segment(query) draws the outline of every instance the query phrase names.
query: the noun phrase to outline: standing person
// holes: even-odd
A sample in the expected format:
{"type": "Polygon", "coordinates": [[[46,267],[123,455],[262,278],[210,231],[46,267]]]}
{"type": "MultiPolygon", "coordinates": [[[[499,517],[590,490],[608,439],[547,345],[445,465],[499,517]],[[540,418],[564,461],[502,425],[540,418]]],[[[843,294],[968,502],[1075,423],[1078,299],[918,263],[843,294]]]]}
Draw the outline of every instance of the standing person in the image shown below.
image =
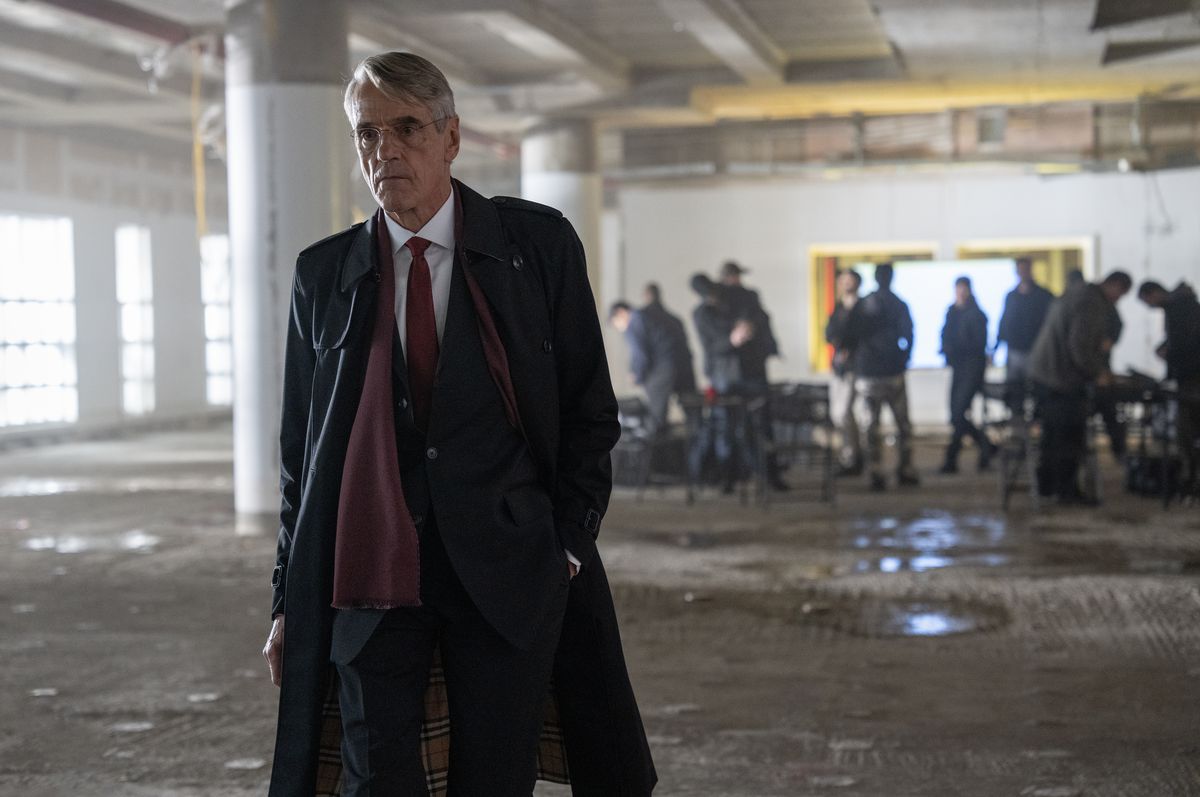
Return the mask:
{"type": "Polygon", "coordinates": [[[958,472],[958,459],[964,437],[971,437],[978,449],[978,469],[982,471],[988,467],[995,447],[969,417],[970,409],[975,396],[982,390],[987,363],[987,318],[973,296],[970,278],[963,276],[955,281],[955,302],[948,308],[941,336],[941,350],[952,373],[949,402],[952,432],[940,473],[951,474],[958,472]]]}
{"type": "Polygon", "coordinates": [[[1187,483],[1193,483],[1196,476],[1197,464],[1196,439],[1200,432],[1200,355],[1200,303],[1190,285],[1182,283],[1170,291],[1155,281],[1144,281],[1138,291],[1138,298],[1149,307],[1164,310],[1166,339],[1156,348],[1156,352],[1167,364],[1167,379],[1175,381],[1182,396],[1179,402],[1176,426],[1176,437],[1188,469],[1186,476],[1187,483]]]}
{"type": "Polygon", "coordinates": [[[609,313],[610,323],[625,336],[630,352],[630,370],[633,382],[645,391],[650,418],[650,433],[657,433],[666,429],[670,395],[696,392],[691,353],[682,323],[659,304],[651,304],[636,310],[624,301],[613,303],[609,313]]]}
{"type": "Polygon", "coordinates": [[[1034,347],[1029,364],[1042,422],[1038,484],[1040,494],[1056,496],[1061,503],[1078,503],[1087,501],[1077,482],[1077,473],[1086,451],[1086,424],[1089,411],[1087,393],[1089,384],[1109,384],[1108,354],[1112,346],[1111,314],[1115,303],[1131,288],[1131,280],[1125,272],[1115,271],[1098,284],[1083,283],[1067,290],[1052,306],[1034,347]]]}
{"type": "MultiPolygon", "coordinates": [[[[736,321],[740,322],[746,333],[735,347],[740,364],[740,378],[731,390],[751,403],[756,399],[769,399],[770,392],[766,361],[771,357],[778,355],[778,346],[771,328],[770,317],[763,307],[757,292],[744,286],[740,277],[748,271],[733,260],[724,262],[719,273],[723,299],[736,321]]],[[[759,411],[747,415],[748,428],[745,437],[748,447],[748,457],[752,462],[757,456],[755,431],[768,441],[773,440],[773,428],[769,400],[765,400],[759,411]]],[[[773,455],[766,459],[766,479],[769,488],[785,492],[790,487],[782,480],[781,469],[773,455]]]]}
{"type": "Polygon", "coordinates": [[[854,373],[852,369],[852,351],[847,344],[848,325],[853,310],[858,301],[862,278],[858,273],[850,269],[844,269],[838,273],[836,280],[837,303],[827,322],[825,333],[826,341],[834,347],[832,362],[833,375],[830,384],[830,408],[831,420],[840,435],[839,462],[838,476],[856,476],[862,473],[863,461],[859,431],[855,410],[854,373]]]}
{"type": "MultiPolygon", "coordinates": [[[[738,352],[738,347],[745,344],[752,334],[752,326],[747,320],[736,318],[729,304],[727,292],[703,273],[696,273],[689,283],[701,300],[693,312],[693,320],[704,355],[704,373],[717,397],[727,399],[740,399],[739,387],[742,383],[743,361],[738,352]]],[[[748,422],[743,404],[733,401],[712,408],[709,431],[723,493],[732,494],[737,484],[753,466],[748,439],[748,422]]],[[[695,449],[692,453],[693,474],[698,473],[703,453],[695,449]]]]}
{"type": "Polygon", "coordinates": [[[693,356],[684,323],[680,318],[669,311],[662,302],[660,289],[657,283],[650,282],[645,285],[643,291],[644,304],[640,311],[651,329],[660,330],[663,337],[669,343],[666,347],[666,357],[672,364],[671,392],[678,398],[696,392],[696,386],[693,356]]]}
{"type": "Polygon", "coordinates": [[[869,418],[866,436],[870,488],[875,491],[887,489],[882,467],[883,451],[881,418],[883,406],[889,407],[896,425],[899,454],[897,481],[900,486],[917,486],[920,480],[913,463],[913,433],[909,417],[905,376],[913,345],[913,322],[907,305],[890,290],[895,270],[891,263],[882,263],[875,268],[877,290],[857,303],[851,315],[845,344],[855,353],[852,358],[856,393],[869,418]]]}
{"type": "Polygon", "coordinates": [[[286,351],[281,437],[282,505],[270,633],[264,652],[281,693],[270,795],[296,797],[341,786],[341,795],[425,795],[430,782],[454,795],[529,795],[535,785],[538,744],[550,698],[557,709],[570,776],[584,793],[649,795],[656,778],[621,653],[611,598],[595,542],[611,488],[610,450],[619,436],[616,408],[581,245],[570,224],[554,209],[512,198],[486,199],[450,176],[461,138],[451,90],[437,66],[414,54],[393,52],[368,57],[357,66],[345,92],[345,105],[364,178],[380,207],[370,219],[303,250],[297,262],[286,351]],[[443,686],[448,716],[425,716],[425,693],[443,686]],[[332,691],[338,715],[325,722],[322,705],[332,691]],[[445,676],[433,680],[435,655],[445,676]],[[454,754],[445,762],[445,733],[454,754]]]}
{"type": "Polygon", "coordinates": [[[1003,343],[1007,346],[1005,365],[1008,402],[1014,413],[1023,412],[1025,396],[1028,390],[1028,359],[1054,297],[1048,290],[1034,281],[1032,260],[1028,257],[1018,257],[1015,262],[1018,285],[1007,294],[999,323],[995,349],[1003,343]]]}

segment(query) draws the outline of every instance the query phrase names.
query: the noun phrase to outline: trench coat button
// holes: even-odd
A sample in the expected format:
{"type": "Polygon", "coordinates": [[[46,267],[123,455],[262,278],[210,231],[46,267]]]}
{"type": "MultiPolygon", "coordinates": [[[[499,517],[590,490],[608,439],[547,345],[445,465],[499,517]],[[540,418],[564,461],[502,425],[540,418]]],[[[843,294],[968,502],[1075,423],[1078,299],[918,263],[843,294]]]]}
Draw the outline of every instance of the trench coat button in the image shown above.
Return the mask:
{"type": "Polygon", "coordinates": [[[524,262],[522,256],[519,254],[514,254],[511,261],[513,268],[519,271],[523,268],[524,262]]]}
{"type": "Polygon", "coordinates": [[[436,460],[439,453],[437,447],[429,447],[426,452],[426,457],[430,460],[436,460]]]}
{"type": "Polygon", "coordinates": [[[398,402],[398,407],[402,410],[407,409],[408,403],[407,398],[401,398],[398,402]]]}
{"type": "Polygon", "coordinates": [[[544,352],[548,354],[552,352],[553,349],[551,341],[548,339],[544,339],[542,343],[542,348],[544,352]]]}

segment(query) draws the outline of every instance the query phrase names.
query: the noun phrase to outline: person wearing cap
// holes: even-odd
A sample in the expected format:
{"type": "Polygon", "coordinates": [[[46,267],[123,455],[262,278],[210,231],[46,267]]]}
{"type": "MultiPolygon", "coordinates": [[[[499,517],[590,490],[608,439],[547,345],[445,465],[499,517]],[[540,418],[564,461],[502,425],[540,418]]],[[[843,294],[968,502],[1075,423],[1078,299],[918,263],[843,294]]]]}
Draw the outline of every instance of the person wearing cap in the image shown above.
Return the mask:
{"type": "MultiPolygon", "coordinates": [[[[749,271],[732,259],[722,263],[719,274],[724,300],[735,319],[744,325],[746,334],[736,346],[740,375],[736,383],[731,386],[731,392],[744,397],[749,401],[770,396],[767,362],[770,357],[778,355],[778,346],[771,328],[770,317],[763,307],[757,292],[743,285],[741,277],[749,271]]],[[[765,402],[759,412],[747,416],[747,422],[751,425],[746,435],[750,460],[755,459],[754,449],[756,434],[770,440],[773,433],[769,402],[765,402]]],[[[766,461],[766,479],[771,489],[783,491],[789,487],[781,478],[781,469],[772,454],[766,461]]]]}
{"type": "MultiPolygon", "coordinates": [[[[716,395],[724,397],[736,397],[743,378],[743,361],[738,352],[738,347],[746,342],[752,333],[751,324],[744,319],[737,318],[730,303],[728,291],[702,273],[695,273],[688,282],[701,301],[693,311],[693,322],[703,350],[704,374],[716,395]]],[[[736,485],[753,467],[746,414],[741,406],[729,405],[713,407],[711,414],[712,421],[709,431],[723,493],[732,493],[736,485]]],[[[693,474],[699,473],[704,452],[693,448],[691,465],[693,474]]]]}

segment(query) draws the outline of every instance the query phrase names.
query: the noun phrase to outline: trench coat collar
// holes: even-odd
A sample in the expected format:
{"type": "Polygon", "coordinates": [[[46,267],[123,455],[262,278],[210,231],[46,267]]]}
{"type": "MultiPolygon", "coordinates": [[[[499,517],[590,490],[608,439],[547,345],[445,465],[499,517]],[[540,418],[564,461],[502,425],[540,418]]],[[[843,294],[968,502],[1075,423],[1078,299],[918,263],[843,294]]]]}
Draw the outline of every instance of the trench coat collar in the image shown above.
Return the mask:
{"type": "MultiPolygon", "coordinates": [[[[462,241],[455,242],[466,252],[485,256],[502,262],[508,258],[508,250],[498,212],[492,202],[457,180],[453,180],[454,190],[459,193],[463,217],[460,221],[462,241]]],[[[342,292],[349,292],[360,279],[377,269],[375,248],[373,244],[377,216],[373,214],[360,227],[348,252],[343,266],[339,285],[342,292]]]]}

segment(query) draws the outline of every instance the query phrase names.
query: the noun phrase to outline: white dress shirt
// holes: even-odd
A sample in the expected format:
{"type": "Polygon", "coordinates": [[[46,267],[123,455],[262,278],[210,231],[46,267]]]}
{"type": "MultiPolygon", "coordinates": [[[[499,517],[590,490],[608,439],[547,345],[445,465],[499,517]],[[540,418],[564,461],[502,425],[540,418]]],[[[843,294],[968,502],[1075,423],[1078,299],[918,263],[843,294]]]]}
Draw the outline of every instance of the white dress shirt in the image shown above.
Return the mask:
{"type": "Polygon", "coordinates": [[[399,335],[405,352],[407,352],[406,318],[407,296],[407,283],[412,261],[412,254],[405,244],[413,236],[431,241],[424,254],[430,270],[435,318],[439,345],[443,337],[448,307],[454,256],[454,232],[455,226],[453,192],[445,202],[420,230],[415,232],[408,230],[385,214],[385,219],[391,239],[395,272],[395,314],[399,335]]]}
{"type": "MultiPolygon", "coordinates": [[[[402,347],[407,351],[406,319],[407,283],[412,261],[412,254],[405,244],[412,237],[416,236],[431,241],[424,254],[430,270],[435,317],[439,346],[443,338],[446,320],[454,259],[455,208],[452,193],[429,221],[417,232],[409,231],[385,213],[385,219],[391,239],[395,272],[395,314],[402,347]]],[[[567,549],[566,557],[577,569],[581,562],[567,549]]]]}

